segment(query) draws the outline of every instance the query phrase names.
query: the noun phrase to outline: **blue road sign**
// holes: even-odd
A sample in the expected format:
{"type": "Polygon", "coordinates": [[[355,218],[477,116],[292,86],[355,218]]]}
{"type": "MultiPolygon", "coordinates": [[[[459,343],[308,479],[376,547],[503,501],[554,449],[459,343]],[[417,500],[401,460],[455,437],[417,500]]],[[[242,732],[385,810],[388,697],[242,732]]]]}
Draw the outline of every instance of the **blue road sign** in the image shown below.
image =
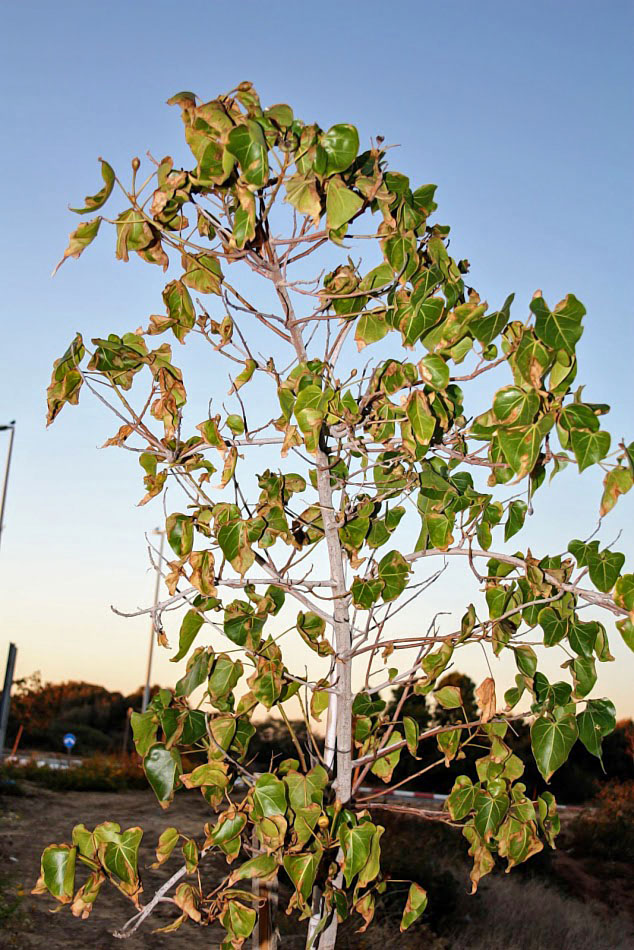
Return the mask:
{"type": "Polygon", "coordinates": [[[63,737],[63,743],[66,749],[69,750],[73,748],[76,742],[76,736],[72,733],[66,733],[63,737]]]}

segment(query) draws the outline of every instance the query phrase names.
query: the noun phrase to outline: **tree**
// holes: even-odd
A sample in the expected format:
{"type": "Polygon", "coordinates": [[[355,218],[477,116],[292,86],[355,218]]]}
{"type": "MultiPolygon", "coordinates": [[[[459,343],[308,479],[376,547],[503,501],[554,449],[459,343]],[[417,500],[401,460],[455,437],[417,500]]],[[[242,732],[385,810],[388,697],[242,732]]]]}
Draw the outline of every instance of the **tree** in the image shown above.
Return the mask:
{"type": "MultiPolygon", "coordinates": [[[[513,294],[493,310],[466,281],[469,263],[449,256],[448,227],[433,221],[435,185],[412,186],[406,176],[389,168],[382,138],[361,153],[355,126],[303,124],[285,103],[263,108],[251,83],[206,103],[186,91],[168,101],[180,109],[193,167],[178,170],[170,157],[155,162],[141,185],[136,157],[128,185],[101,159],[103,186],[76,213],[98,213],[118,185],[125,209],[109,222],[100,212],[73,231],[63,259],[80,256],[106,222],[115,226],[117,258],[126,262],[131,253],[174,274],[163,290],[163,311],[152,315],[147,328],[86,343],[78,333],[55,366],[48,394],[49,423],[86,389],[111,408],[120,426],[107,444],[135,452],[143,472],[146,504],[171,485],[183,500],[164,525],[174,559],[163,565],[167,595],[152,615],[159,645],[168,645],[161,618],[167,608],[186,607],[175,661],[188,661],[173,691],[160,690],[146,713],[133,718],[136,747],[160,805],[167,809],[177,789],[199,789],[217,816],[197,842],[167,827],[156,849],[160,864],[181,844],[186,863],[168,882],[183,922],[220,922],[228,933],[222,947],[240,947],[255,927],[258,903],[241,882],[286,874],[296,888],[288,909],[308,920],[308,944],[321,950],[335,945],[337,921],[355,910],[369,926],[376,892],[386,888],[380,872],[381,795],[356,797],[369,771],[387,786],[401,755],[416,755],[421,742],[432,742],[450,762],[472,741],[491,750],[477,760],[477,773],[458,777],[442,819],[461,825],[473,856],[472,887],[493,868],[495,852],[513,866],[553,842],[559,825],[554,798],[548,791],[531,802],[521,781],[523,767],[505,740],[509,720],[531,717],[532,752],[546,781],[562,765],[578,737],[595,757],[616,719],[610,699],[590,698],[597,662],[611,661],[605,624],[580,613],[586,605],[614,617],[625,641],[634,645],[634,574],[623,574],[624,556],[595,540],[572,540],[563,555],[505,548],[537,504],[539,489],[568,463],[604,472],[603,516],[633,484],[634,444],[615,447],[600,422],[609,408],[573,390],[585,308],[572,293],[552,307],[538,290],[521,318],[511,318],[513,294]],[[499,701],[492,676],[477,687],[478,717],[422,730],[401,711],[409,695],[431,696],[446,710],[462,706],[459,686],[436,687],[458,651],[474,643],[496,655],[511,652],[518,667],[515,685],[499,701]],[[220,401],[194,426],[189,420],[185,382],[168,343],[151,340],[168,333],[181,344],[208,344],[214,383],[223,362],[230,375],[229,409],[220,401]],[[289,702],[302,711],[310,741],[295,740],[295,756],[256,776],[248,766],[254,709],[284,711],[289,702]],[[446,602],[425,629],[399,611],[427,593],[446,565],[459,559],[481,588],[457,622],[444,620],[446,602]],[[487,410],[474,417],[462,388],[489,373],[503,381],[487,410]],[[317,673],[288,670],[281,648],[301,641],[314,653],[317,673]],[[552,684],[538,666],[537,642],[564,655],[565,678],[552,684]],[[222,881],[205,882],[204,857],[221,850],[231,866],[222,881]],[[388,717],[380,693],[392,685],[404,688],[397,709],[388,717]],[[323,753],[313,735],[314,723],[327,709],[323,753]],[[201,749],[207,761],[190,770],[185,757],[201,749]],[[258,447],[257,489],[249,473],[258,447]],[[428,558],[437,568],[421,579],[428,558]]],[[[39,887],[84,917],[107,879],[131,899],[138,912],[122,929],[129,934],[146,918],[166,889],[142,908],[137,858],[142,831],[104,824],[90,832],[78,824],[70,843],[45,849],[39,887]],[[76,861],[89,868],[88,880],[75,892],[76,861]]],[[[401,926],[406,929],[423,913],[427,899],[422,883],[412,882],[401,926]]]]}

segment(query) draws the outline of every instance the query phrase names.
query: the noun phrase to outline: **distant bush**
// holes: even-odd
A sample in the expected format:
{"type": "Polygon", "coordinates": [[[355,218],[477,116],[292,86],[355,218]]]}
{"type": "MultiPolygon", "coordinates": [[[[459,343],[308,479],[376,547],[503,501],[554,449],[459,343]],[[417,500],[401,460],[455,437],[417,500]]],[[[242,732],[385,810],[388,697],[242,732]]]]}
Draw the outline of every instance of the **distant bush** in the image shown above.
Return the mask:
{"type": "Polygon", "coordinates": [[[46,766],[40,767],[34,762],[23,765],[5,765],[0,772],[0,780],[30,781],[51,789],[61,791],[111,791],[115,792],[147,788],[147,781],[139,763],[131,758],[114,757],[97,755],[87,759],[80,765],[66,769],[57,769],[46,766]]]}
{"type": "Polygon", "coordinates": [[[571,842],[576,852],[581,854],[596,855],[602,858],[630,862],[634,861],[634,782],[610,782],[602,788],[593,803],[593,809],[583,812],[573,823],[570,828],[571,842]]]}

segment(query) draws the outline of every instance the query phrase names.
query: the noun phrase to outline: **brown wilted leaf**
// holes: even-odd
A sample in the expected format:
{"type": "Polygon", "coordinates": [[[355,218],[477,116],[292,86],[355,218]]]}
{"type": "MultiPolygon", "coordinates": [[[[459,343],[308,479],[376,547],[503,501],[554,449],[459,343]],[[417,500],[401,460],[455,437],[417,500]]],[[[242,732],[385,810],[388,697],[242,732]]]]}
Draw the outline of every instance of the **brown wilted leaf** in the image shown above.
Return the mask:
{"type": "Polygon", "coordinates": [[[174,895],[174,903],[189,917],[197,923],[201,922],[201,914],[197,907],[197,901],[198,893],[190,884],[184,883],[179,885],[174,895]]]}
{"type": "Polygon", "coordinates": [[[496,702],[495,683],[492,677],[488,677],[480,684],[476,690],[476,697],[481,713],[482,721],[487,722],[495,715],[496,709],[496,702]]]}
{"type": "Polygon", "coordinates": [[[121,426],[117,433],[103,444],[103,448],[111,446],[121,446],[134,430],[132,426],[126,424],[126,425],[121,426]]]}

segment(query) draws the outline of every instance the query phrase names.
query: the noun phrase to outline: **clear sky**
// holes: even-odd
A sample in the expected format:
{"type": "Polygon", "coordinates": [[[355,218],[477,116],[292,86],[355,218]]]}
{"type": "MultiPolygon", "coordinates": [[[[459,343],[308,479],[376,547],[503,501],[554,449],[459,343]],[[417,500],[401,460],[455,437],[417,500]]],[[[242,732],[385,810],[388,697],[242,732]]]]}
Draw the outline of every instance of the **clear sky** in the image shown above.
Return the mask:
{"type": "MultiPolygon", "coordinates": [[[[179,116],[164,100],[185,88],[209,99],[249,78],[265,103],[288,101],[305,121],[356,123],[363,143],[376,133],[401,146],[392,161],[418,183],[437,182],[438,220],[452,224],[454,256],[470,258],[475,286],[494,304],[514,290],[524,306],[538,286],[552,302],[573,291],[587,306],[586,330],[577,352],[588,399],[613,404],[607,427],[618,437],[634,438],[632,411],[633,328],[630,284],[632,268],[632,3],[614,0],[604,4],[582,0],[473,0],[351,3],[210,2],[189,6],[154,0],[112,0],[107,4],[73,0],[25,0],[3,6],[2,77],[2,320],[0,343],[0,424],[16,417],[18,426],[0,561],[0,663],[11,639],[18,644],[18,676],[40,669],[46,680],[83,679],[130,691],[144,676],[147,623],[116,618],[108,605],[133,608],[151,600],[153,580],[147,568],[143,533],[162,519],[160,507],[135,508],[142,493],[138,467],[128,453],[97,449],[115,430],[110,418],[88,398],[45,431],[44,397],[52,365],[77,329],[90,336],[134,329],[160,306],[161,273],[137,262],[116,263],[108,238],[49,278],[77,220],[66,208],[98,189],[98,155],[123,169],[134,154],[177,155],[183,138],[179,116]]],[[[542,499],[530,540],[536,549],[561,548],[571,537],[588,535],[596,524],[600,478],[567,472],[542,499]]],[[[634,714],[631,655],[612,632],[616,663],[602,668],[599,689],[616,698],[619,715],[634,714]]],[[[607,520],[602,538],[607,542],[633,521],[634,491],[607,520]]],[[[468,599],[452,580],[441,588],[452,609],[460,610],[468,599]]],[[[154,679],[170,684],[176,671],[161,654],[154,679]]],[[[634,560],[631,537],[616,545],[634,560]]],[[[0,465],[4,465],[5,434],[0,432],[0,465]]]]}

